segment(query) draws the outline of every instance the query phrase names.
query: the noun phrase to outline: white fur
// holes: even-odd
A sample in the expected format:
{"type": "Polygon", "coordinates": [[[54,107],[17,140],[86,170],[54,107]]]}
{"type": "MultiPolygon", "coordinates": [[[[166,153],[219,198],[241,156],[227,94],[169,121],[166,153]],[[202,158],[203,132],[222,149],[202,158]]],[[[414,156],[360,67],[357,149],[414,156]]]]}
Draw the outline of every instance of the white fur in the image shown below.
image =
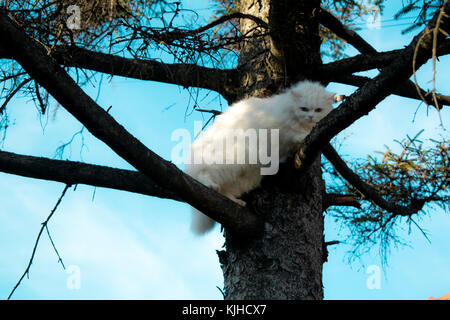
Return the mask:
{"type": "MultiPolygon", "coordinates": [[[[279,156],[280,160],[286,159],[294,150],[293,150],[309,133],[315,124],[332,110],[332,103],[341,97],[326,91],[321,84],[309,81],[301,81],[282,93],[266,98],[260,98],[252,97],[233,104],[224,113],[217,117],[214,123],[195,140],[190,149],[190,156],[199,153],[203,153],[203,161],[199,164],[186,164],[186,172],[203,184],[226,196],[241,205],[245,206],[245,202],[237,198],[245,193],[259,186],[262,177],[260,173],[261,164],[218,164],[212,163],[217,151],[213,149],[222,143],[230,129],[279,129],[279,156]]],[[[192,231],[197,234],[202,234],[213,228],[215,222],[211,219],[197,210],[193,209],[192,231]]],[[[258,154],[258,150],[249,150],[249,144],[245,143],[246,154],[258,154]]],[[[231,154],[235,159],[239,141],[237,140],[231,154]]]]}

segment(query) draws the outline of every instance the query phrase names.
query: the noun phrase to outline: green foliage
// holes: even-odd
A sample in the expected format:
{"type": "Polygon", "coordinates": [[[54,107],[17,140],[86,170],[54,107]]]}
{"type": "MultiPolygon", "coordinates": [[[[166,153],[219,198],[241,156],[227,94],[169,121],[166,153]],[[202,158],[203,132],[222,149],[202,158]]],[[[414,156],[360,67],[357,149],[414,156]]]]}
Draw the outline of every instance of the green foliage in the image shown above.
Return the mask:
{"type": "Polygon", "coordinates": [[[403,33],[407,33],[412,31],[427,24],[432,17],[436,10],[444,4],[445,0],[407,0],[402,2],[404,3],[402,8],[395,14],[394,18],[397,19],[409,14],[415,14],[416,18],[413,24],[401,32],[403,33]]]}
{"type": "Polygon", "coordinates": [[[431,139],[426,143],[418,139],[422,131],[414,137],[408,137],[401,141],[396,141],[400,149],[397,153],[387,146],[385,152],[379,152],[381,159],[371,156],[366,161],[355,164],[353,170],[367,183],[377,190],[383,198],[391,203],[406,206],[419,204],[424,206],[417,213],[410,215],[400,214],[384,210],[370,201],[366,201],[356,188],[347,184],[332,168],[327,168],[328,173],[332,176],[335,182],[331,189],[335,193],[360,195],[362,202],[362,208],[345,209],[333,207],[329,209],[330,214],[340,223],[344,222],[349,243],[353,244],[352,255],[357,256],[368,251],[375,245],[379,245],[381,255],[384,259],[392,245],[405,244],[400,235],[401,229],[408,225],[408,232],[414,225],[426,235],[424,231],[420,228],[415,219],[419,219],[433,206],[438,206],[448,212],[450,208],[450,195],[449,191],[450,175],[450,156],[449,152],[450,140],[443,138],[439,141],[431,139]]]}
{"type": "Polygon", "coordinates": [[[406,205],[414,201],[421,201],[428,202],[433,201],[443,207],[448,206],[449,197],[447,188],[449,184],[449,177],[450,160],[448,151],[450,141],[446,140],[441,141],[431,140],[433,146],[427,149],[423,146],[423,142],[418,139],[421,132],[413,138],[408,137],[402,141],[395,141],[401,146],[402,150],[399,155],[386,146],[386,150],[383,154],[383,158],[380,163],[376,158],[369,156],[367,163],[358,168],[358,172],[362,172],[363,176],[366,177],[369,184],[375,185],[379,193],[394,202],[406,205]]]}

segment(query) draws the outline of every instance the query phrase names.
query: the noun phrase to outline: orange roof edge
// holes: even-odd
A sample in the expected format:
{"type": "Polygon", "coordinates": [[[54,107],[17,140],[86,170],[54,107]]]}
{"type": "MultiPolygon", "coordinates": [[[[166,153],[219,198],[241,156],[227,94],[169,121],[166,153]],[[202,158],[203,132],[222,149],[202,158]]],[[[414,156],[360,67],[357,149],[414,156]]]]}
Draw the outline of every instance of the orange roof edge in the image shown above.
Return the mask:
{"type": "Polygon", "coordinates": [[[450,300],[450,293],[448,293],[438,298],[435,298],[431,296],[426,300],[450,300]]]}

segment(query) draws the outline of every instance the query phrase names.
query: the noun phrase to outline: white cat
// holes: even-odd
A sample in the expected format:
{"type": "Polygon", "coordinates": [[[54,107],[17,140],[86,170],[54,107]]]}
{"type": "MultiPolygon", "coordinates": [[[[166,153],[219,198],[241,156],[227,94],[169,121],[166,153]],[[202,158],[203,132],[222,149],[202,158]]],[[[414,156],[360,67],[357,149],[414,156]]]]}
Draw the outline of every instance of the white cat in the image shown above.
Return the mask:
{"type": "MultiPolygon", "coordinates": [[[[186,165],[186,173],[190,175],[206,186],[211,188],[245,207],[245,202],[237,198],[258,186],[262,178],[261,171],[264,164],[260,157],[255,161],[256,156],[271,153],[271,160],[284,160],[293,152],[295,148],[309,133],[317,122],[331,111],[333,102],[341,101],[343,97],[326,91],[321,84],[309,81],[301,81],[290,88],[279,94],[266,98],[251,97],[233,104],[223,113],[216,118],[215,122],[192,143],[189,156],[186,165]],[[266,142],[269,131],[273,133],[270,142],[266,142]],[[241,151],[245,151],[246,158],[238,158],[241,151]],[[261,133],[266,135],[265,140],[261,133]],[[241,139],[235,136],[244,136],[241,139]],[[251,141],[256,136],[256,141],[251,141]],[[267,132],[259,129],[267,129],[267,132]]],[[[211,219],[197,210],[193,209],[192,231],[197,234],[202,234],[213,228],[215,222],[211,219]]]]}

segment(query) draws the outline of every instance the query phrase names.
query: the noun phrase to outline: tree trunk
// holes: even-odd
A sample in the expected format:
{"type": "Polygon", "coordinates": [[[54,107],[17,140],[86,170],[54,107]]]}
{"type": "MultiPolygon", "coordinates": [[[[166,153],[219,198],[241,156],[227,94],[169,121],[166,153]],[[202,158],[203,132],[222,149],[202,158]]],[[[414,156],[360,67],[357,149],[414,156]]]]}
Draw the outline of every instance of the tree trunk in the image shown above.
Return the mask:
{"type": "Polygon", "coordinates": [[[280,168],[280,172],[275,176],[267,177],[263,180],[262,187],[250,193],[245,199],[249,207],[257,213],[259,217],[265,221],[263,236],[246,243],[240,243],[234,240],[230,235],[226,233],[226,251],[219,251],[219,257],[224,274],[225,289],[226,299],[323,299],[322,285],[323,241],[323,230],[322,197],[324,189],[324,184],[321,175],[320,163],[316,161],[309,171],[301,177],[290,164],[286,164],[280,168]]]}
{"type": "MultiPolygon", "coordinates": [[[[322,200],[324,189],[320,165],[320,159],[316,159],[310,169],[302,175],[294,169],[293,160],[283,164],[276,176],[268,176],[263,179],[261,187],[243,197],[249,206],[265,223],[264,231],[261,237],[246,242],[233,239],[232,235],[225,231],[226,249],[217,253],[224,273],[225,299],[322,299],[323,230],[322,200]]],[[[239,66],[241,77],[241,91],[236,96],[240,98],[251,96],[265,96],[275,93],[280,89],[300,79],[308,78],[315,66],[321,63],[320,54],[320,40],[318,34],[318,24],[314,17],[314,6],[318,6],[318,1],[280,0],[241,0],[237,5],[240,11],[259,17],[269,23],[271,35],[248,40],[240,48],[239,66]]],[[[241,20],[241,34],[253,29],[255,24],[250,20],[241,20]]]]}

